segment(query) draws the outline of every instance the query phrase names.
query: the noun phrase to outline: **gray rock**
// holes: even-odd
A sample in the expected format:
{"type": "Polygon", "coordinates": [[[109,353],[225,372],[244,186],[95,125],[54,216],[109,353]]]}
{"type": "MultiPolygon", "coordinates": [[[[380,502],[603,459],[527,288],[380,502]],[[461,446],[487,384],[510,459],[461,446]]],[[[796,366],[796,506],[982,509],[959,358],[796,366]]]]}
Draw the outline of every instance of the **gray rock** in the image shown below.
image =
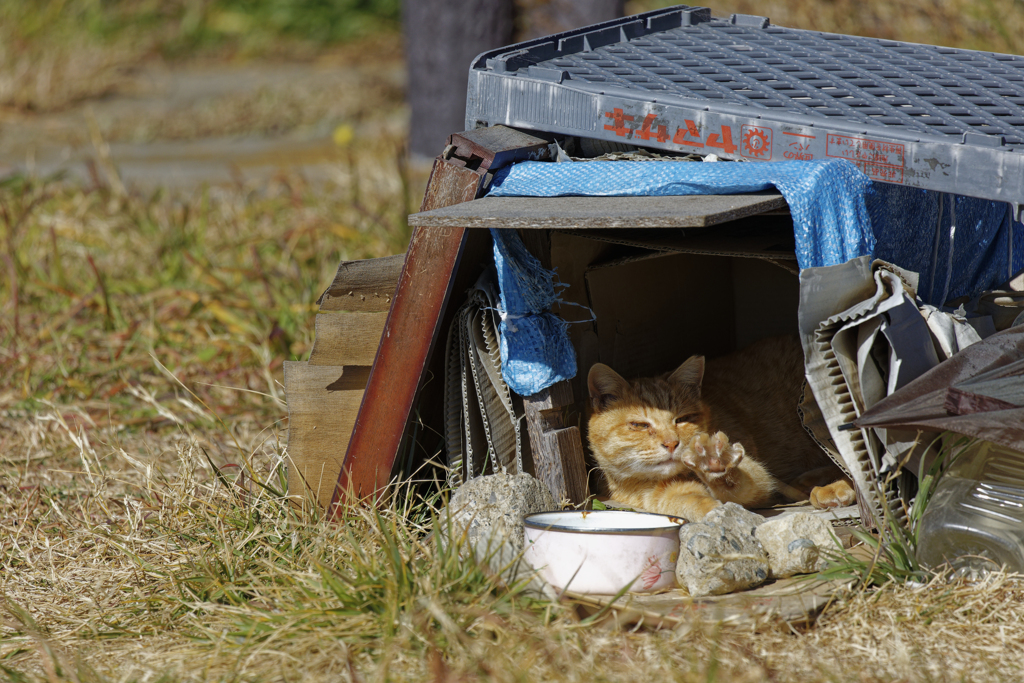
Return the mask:
{"type": "Polygon", "coordinates": [[[749,525],[753,520],[730,512],[723,513],[732,526],[728,528],[706,521],[716,510],[708,514],[702,522],[686,524],[680,529],[680,550],[676,570],[677,582],[694,597],[724,594],[755,587],[766,581],[769,575],[768,558],[749,525]]]}
{"type": "Polygon", "coordinates": [[[829,523],[821,517],[806,513],[797,513],[788,516],[767,521],[756,529],[755,536],[761,543],[768,555],[772,576],[776,578],[785,578],[797,574],[818,572],[826,568],[827,562],[824,551],[835,547],[829,523]]]}
{"type": "Polygon", "coordinates": [[[557,505],[544,484],[528,474],[494,474],[471,479],[454,492],[447,507],[438,519],[441,536],[446,538],[448,534],[449,515],[452,534],[457,540],[466,537],[466,547],[475,549],[486,548],[489,544],[495,548],[506,542],[516,554],[522,551],[524,539],[523,517],[528,514],[557,509],[557,505]]]}
{"type": "Polygon", "coordinates": [[[728,502],[707,513],[700,522],[719,526],[738,535],[748,535],[753,536],[755,529],[766,521],[764,517],[748,510],[733,502],[728,502]]]}

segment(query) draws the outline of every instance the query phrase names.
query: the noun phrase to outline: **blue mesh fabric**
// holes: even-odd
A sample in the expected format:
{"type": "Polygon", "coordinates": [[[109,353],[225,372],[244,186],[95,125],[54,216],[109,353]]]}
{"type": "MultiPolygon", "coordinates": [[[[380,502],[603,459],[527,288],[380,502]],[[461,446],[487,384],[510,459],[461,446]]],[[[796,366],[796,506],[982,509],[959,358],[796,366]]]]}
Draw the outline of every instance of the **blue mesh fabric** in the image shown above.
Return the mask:
{"type": "Polygon", "coordinates": [[[747,193],[776,188],[786,197],[794,220],[798,263],[801,268],[839,264],[856,257],[873,253],[875,243],[865,199],[872,182],[850,162],[843,160],[752,163],[690,163],[670,161],[601,161],[578,163],[524,162],[502,169],[495,174],[488,196],[649,196],[747,193]]]}
{"type": "Polygon", "coordinates": [[[502,376],[513,391],[524,396],[530,396],[562,380],[574,377],[577,371],[575,353],[567,334],[567,323],[553,313],[548,312],[515,319],[503,320],[499,326],[502,376]]]}
{"type": "Polygon", "coordinates": [[[500,290],[499,312],[502,320],[499,327],[502,375],[509,387],[518,394],[528,397],[559,381],[574,377],[577,370],[574,350],[568,338],[566,323],[548,310],[557,299],[554,282],[555,272],[546,269],[525,247],[516,231],[491,229],[494,246],[494,257],[500,290]]]}
{"type": "Polygon", "coordinates": [[[554,289],[555,272],[545,269],[542,265],[526,248],[515,230],[490,229],[494,245],[494,256],[501,294],[500,296],[502,312],[512,315],[537,314],[547,311],[557,298],[554,289]]]}

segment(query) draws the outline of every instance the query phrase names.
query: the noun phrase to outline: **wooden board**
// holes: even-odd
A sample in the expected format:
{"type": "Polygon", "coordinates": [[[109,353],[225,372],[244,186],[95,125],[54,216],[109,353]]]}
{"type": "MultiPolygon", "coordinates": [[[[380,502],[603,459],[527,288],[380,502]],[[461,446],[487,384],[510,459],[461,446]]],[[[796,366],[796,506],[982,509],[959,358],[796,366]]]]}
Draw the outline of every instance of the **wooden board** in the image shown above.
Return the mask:
{"type": "Polygon", "coordinates": [[[410,226],[425,227],[509,228],[518,229],[578,229],[707,227],[786,207],[785,199],[777,192],[767,191],[748,195],[673,196],[665,197],[486,197],[469,202],[413,214],[408,218],[410,226]]]}
{"type": "Polygon", "coordinates": [[[374,259],[341,262],[334,280],[318,301],[321,311],[347,311],[388,312],[405,258],[404,254],[392,256],[374,259]]]}
{"type": "Polygon", "coordinates": [[[421,212],[448,205],[472,201],[480,190],[481,176],[478,172],[445,160],[438,158],[434,163],[421,207],[421,212]]]}
{"type": "Polygon", "coordinates": [[[335,494],[336,503],[350,492],[359,498],[371,496],[385,487],[390,479],[395,460],[415,398],[440,328],[440,321],[451,290],[465,238],[465,229],[428,230],[416,229],[413,234],[406,262],[384,333],[347,451],[335,494]]]}
{"type": "MultiPolygon", "coordinates": [[[[354,498],[371,498],[388,484],[398,452],[424,378],[431,364],[433,348],[440,330],[452,317],[447,305],[457,282],[465,282],[472,265],[460,271],[460,263],[468,241],[466,228],[460,225],[431,228],[415,228],[394,294],[381,342],[345,455],[331,507],[354,498]]],[[[420,211],[428,211],[450,205],[472,201],[477,195],[486,169],[494,170],[518,157],[520,144],[524,155],[540,158],[548,149],[546,140],[502,127],[495,127],[450,136],[444,155],[435,159],[420,211]],[[461,159],[453,154],[460,151],[464,155],[461,159]]]]}
{"type": "Polygon", "coordinates": [[[316,318],[314,343],[308,362],[312,365],[326,365],[341,366],[348,365],[371,366],[375,358],[387,317],[387,312],[333,312],[318,314],[316,318]]]}
{"type": "Polygon", "coordinates": [[[447,148],[442,156],[453,162],[481,172],[486,171],[492,168],[497,169],[515,162],[529,160],[547,160],[552,158],[550,143],[546,140],[516,129],[501,125],[469,130],[449,136],[447,148]]]}
{"type": "MultiPolygon", "coordinates": [[[[432,354],[439,332],[452,319],[447,304],[457,281],[462,288],[471,283],[470,274],[480,263],[472,263],[459,270],[468,243],[475,254],[474,239],[468,239],[466,228],[456,224],[432,229],[415,227],[367,386],[333,497],[332,512],[337,510],[336,503],[375,496],[389,482],[413,407],[432,361],[440,361],[440,354],[432,354]]],[[[543,140],[496,127],[450,136],[446,153],[436,158],[420,212],[473,200],[479,192],[486,169],[497,170],[502,164],[519,157],[518,145],[524,145],[522,154],[539,158],[548,148],[543,140]],[[453,153],[461,149],[469,157],[458,158],[453,153]]]]}
{"type": "Polygon", "coordinates": [[[825,581],[810,575],[778,580],[754,589],[721,596],[691,598],[685,590],[677,589],[654,594],[629,594],[617,599],[613,596],[587,595],[566,592],[564,598],[576,604],[583,615],[604,614],[604,620],[620,627],[674,628],[689,623],[727,624],[744,628],[758,630],[779,622],[795,625],[810,623],[824,606],[849,586],[845,581],[825,581]]]}
{"type": "Polygon", "coordinates": [[[566,426],[564,419],[564,408],[573,403],[573,391],[568,381],[561,381],[532,396],[523,398],[528,428],[535,476],[547,486],[556,502],[566,500],[573,504],[583,504],[589,496],[583,448],[579,429],[575,426],[566,426]]]}
{"type": "MultiPolygon", "coordinates": [[[[383,489],[390,479],[407,423],[439,332],[466,240],[466,230],[461,228],[426,229],[414,228],[409,247],[378,351],[367,385],[333,496],[332,507],[352,495],[358,498],[370,497],[383,489]]],[[[434,202],[459,201],[474,196],[479,187],[480,174],[437,158],[424,199],[425,208],[435,206],[434,202]]]]}
{"type": "Polygon", "coordinates": [[[311,365],[305,362],[284,362],[284,382],[289,415],[288,448],[290,460],[288,464],[288,488],[290,497],[296,505],[315,504],[323,508],[330,502],[338,478],[346,448],[363,394],[369,368],[311,365]]]}

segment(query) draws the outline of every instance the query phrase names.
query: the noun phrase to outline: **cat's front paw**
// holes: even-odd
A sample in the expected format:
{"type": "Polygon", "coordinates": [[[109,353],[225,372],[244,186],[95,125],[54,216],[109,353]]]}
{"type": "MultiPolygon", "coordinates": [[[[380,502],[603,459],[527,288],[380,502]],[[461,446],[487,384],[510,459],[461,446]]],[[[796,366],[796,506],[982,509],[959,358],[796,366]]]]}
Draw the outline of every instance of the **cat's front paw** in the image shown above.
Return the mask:
{"type": "Polygon", "coordinates": [[[729,480],[729,476],[742,460],[745,454],[744,449],[740,443],[730,444],[728,438],[722,431],[712,435],[703,432],[696,435],[687,446],[682,458],[684,463],[704,480],[709,483],[718,482],[725,483],[729,480]]]}

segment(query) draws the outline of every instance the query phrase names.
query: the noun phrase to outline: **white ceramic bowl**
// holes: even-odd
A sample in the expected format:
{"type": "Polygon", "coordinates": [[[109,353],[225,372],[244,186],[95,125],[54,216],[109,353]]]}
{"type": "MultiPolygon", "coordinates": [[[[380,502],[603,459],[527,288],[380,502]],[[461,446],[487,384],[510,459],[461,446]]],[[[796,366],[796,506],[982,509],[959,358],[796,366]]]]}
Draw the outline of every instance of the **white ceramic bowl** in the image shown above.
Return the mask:
{"type": "Polygon", "coordinates": [[[676,587],[675,568],[679,550],[679,529],[686,520],[665,515],[619,510],[598,510],[594,511],[560,511],[536,513],[525,517],[525,542],[524,559],[549,583],[558,588],[580,593],[616,594],[625,587],[636,593],[676,587]]]}

